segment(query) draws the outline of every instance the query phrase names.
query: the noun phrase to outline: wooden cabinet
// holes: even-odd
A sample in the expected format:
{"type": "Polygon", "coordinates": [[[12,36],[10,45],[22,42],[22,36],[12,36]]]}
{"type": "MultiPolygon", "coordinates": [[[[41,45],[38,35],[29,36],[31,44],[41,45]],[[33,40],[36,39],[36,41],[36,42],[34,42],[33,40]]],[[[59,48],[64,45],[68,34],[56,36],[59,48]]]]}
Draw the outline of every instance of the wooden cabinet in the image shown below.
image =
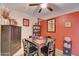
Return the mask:
{"type": "Polygon", "coordinates": [[[40,25],[36,24],[34,25],[33,26],[33,36],[36,38],[40,36],[40,25]]]}
{"type": "Polygon", "coordinates": [[[1,44],[0,42],[1,46],[1,55],[7,55],[5,56],[12,55],[18,51],[21,47],[21,27],[17,26],[9,25],[1,25],[1,44]]]}

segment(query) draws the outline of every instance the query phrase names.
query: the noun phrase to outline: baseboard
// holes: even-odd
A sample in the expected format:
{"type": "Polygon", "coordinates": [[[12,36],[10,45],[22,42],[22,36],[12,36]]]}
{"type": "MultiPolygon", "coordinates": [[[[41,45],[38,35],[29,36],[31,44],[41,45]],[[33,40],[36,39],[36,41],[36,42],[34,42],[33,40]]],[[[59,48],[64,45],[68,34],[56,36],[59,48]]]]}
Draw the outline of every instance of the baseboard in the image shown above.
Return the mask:
{"type": "Polygon", "coordinates": [[[56,52],[55,55],[58,56],[63,56],[63,51],[62,51],[58,49],[56,49],[55,52],[56,52]]]}

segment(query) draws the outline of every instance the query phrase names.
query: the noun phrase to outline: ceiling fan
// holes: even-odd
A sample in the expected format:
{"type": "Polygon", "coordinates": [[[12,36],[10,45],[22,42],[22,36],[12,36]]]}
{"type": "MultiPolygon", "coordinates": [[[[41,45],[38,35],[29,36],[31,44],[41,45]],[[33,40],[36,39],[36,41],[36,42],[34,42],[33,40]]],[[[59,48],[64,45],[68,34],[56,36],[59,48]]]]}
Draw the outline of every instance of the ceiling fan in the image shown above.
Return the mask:
{"type": "Polygon", "coordinates": [[[38,8],[40,8],[38,12],[39,14],[42,10],[42,9],[46,8],[50,11],[52,12],[53,10],[48,4],[36,3],[32,4],[29,4],[29,6],[41,6],[38,8]]]}

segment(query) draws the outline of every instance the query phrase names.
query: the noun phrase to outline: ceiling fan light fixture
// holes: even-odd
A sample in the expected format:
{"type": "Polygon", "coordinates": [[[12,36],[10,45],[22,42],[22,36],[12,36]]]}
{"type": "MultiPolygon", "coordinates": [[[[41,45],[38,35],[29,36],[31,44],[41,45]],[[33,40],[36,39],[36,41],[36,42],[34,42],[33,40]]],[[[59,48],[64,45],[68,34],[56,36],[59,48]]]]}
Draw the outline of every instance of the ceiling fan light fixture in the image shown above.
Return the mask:
{"type": "Polygon", "coordinates": [[[40,4],[41,8],[46,8],[47,6],[47,4],[40,4]]]}

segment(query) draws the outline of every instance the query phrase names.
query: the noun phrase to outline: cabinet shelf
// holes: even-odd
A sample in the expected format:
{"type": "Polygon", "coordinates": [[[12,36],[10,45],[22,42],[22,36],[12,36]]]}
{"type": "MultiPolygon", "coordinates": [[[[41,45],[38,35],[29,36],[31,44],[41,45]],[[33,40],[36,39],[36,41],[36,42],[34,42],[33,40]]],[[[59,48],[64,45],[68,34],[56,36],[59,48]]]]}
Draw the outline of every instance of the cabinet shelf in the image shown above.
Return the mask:
{"type": "Polygon", "coordinates": [[[40,25],[39,25],[35,24],[37,25],[33,25],[33,34],[35,37],[39,37],[40,35],[40,25]]]}

